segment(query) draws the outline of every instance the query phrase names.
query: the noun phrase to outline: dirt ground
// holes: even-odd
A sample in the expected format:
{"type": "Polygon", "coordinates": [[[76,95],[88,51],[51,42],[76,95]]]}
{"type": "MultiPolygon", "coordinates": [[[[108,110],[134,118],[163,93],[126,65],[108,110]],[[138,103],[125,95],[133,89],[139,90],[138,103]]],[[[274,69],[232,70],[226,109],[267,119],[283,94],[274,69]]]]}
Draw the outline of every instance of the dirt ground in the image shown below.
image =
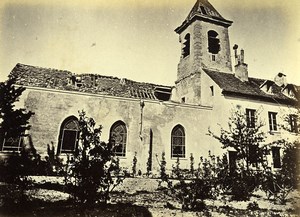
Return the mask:
{"type": "Polygon", "coordinates": [[[230,201],[225,197],[214,200],[204,200],[209,210],[204,212],[187,212],[181,210],[181,204],[169,195],[158,189],[158,180],[145,178],[127,178],[121,185],[117,187],[111,195],[110,204],[110,208],[106,210],[101,208],[95,208],[89,211],[81,210],[66,210],[56,207],[57,204],[66,207],[64,203],[69,198],[68,194],[56,190],[38,189],[28,193],[34,200],[43,201],[49,205],[56,204],[51,207],[47,205],[38,208],[38,210],[11,215],[0,211],[0,216],[75,216],[151,216],[155,217],[184,216],[190,217],[197,216],[300,216],[299,210],[300,198],[298,191],[291,192],[286,205],[277,204],[267,199],[263,192],[256,192],[250,199],[250,201],[230,201]],[[259,210],[248,210],[247,207],[249,203],[254,201],[258,203],[259,210]]]}

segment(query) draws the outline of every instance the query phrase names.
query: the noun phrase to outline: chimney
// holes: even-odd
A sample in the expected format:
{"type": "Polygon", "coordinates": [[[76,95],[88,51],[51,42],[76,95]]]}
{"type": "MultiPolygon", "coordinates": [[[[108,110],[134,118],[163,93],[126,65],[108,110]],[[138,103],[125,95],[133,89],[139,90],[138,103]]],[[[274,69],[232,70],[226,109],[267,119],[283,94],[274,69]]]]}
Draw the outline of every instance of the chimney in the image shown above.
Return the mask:
{"type": "Polygon", "coordinates": [[[244,51],[242,48],[240,55],[237,55],[237,50],[238,46],[236,44],[233,48],[235,51],[235,57],[236,61],[235,70],[235,77],[239,79],[244,82],[247,81],[248,81],[248,66],[245,62],[244,64],[244,51]]]}
{"type": "Polygon", "coordinates": [[[285,87],[287,85],[286,76],[286,75],[280,72],[281,73],[279,73],[275,76],[274,81],[276,84],[277,85],[281,87],[285,87]]]}
{"type": "Polygon", "coordinates": [[[236,43],[233,47],[235,55],[235,64],[239,63],[238,62],[238,56],[237,52],[238,46],[236,43]]]}

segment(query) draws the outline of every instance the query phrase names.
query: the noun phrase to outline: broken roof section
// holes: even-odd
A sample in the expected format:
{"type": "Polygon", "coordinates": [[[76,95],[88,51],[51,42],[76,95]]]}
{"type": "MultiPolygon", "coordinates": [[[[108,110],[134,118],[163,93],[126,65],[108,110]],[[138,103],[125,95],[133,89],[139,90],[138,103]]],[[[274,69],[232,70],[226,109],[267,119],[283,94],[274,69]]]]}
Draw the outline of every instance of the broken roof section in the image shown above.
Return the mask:
{"type": "Polygon", "coordinates": [[[75,75],[69,71],[45,68],[27,65],[18,63],[13,69],[10,74],[12,76],[16,76],[17,80],[17,84],[26,86],[46,88],[61,90],[65,90],[82,92],[122,97],[165,101],[170,99],[172,87],[170,86],[159,85],[148,83],[140,82],[109,76],[104,76],[96,74],[83,74],[75,75]],[[163,89],[165,93],[161,96],[161,89],[163,89]]]}
{"type": "Polygon", "coordinates": [[[284,94],[284,88],[280,87],[273,81],[263,79],[255,78],[250,77],[248,82],[244,82],[235,77],[234,74],[221,72],[213,70],[207,69],[203,69],[210,78],[221,88],[224,95],[231,96],[235,96],[244,97],[255,100],[260,99],[260,100],[283,104],[294,105],[299,105],[300,100],[299,95],[299,91],[298,86],[289,83],[289,87],[293,85],[295,92],[295,97],[290,97],[284,94]],[[271,85],[272,91],[268,92],[265,91],[261,88],[266,85],[271,85]]]}
{"type": "Polygon", "coordinates": [[[191,23],[195,20],[202,20],[214,23],[228,27],[232,24],[232,21],[227,20],[221,16],[221,14],[207,1],[209,0],[197,0],[197,1],[190,12],[185,20],[182,24],[182,25],[175,29],[175,31],[179,34],[191,23]]]}

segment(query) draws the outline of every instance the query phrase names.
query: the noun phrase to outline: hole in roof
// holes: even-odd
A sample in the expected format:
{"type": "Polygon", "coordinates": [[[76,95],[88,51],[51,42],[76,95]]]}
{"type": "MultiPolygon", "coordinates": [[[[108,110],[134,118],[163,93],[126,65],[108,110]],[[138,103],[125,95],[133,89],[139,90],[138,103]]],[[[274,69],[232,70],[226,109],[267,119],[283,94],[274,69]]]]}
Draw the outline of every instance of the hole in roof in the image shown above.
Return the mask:
{"type": "Polygon", "coordinates": [[[202,14],[207,15],[206,8],[205,10],[204,6],[200,6],[200,7],[202,14]]]}

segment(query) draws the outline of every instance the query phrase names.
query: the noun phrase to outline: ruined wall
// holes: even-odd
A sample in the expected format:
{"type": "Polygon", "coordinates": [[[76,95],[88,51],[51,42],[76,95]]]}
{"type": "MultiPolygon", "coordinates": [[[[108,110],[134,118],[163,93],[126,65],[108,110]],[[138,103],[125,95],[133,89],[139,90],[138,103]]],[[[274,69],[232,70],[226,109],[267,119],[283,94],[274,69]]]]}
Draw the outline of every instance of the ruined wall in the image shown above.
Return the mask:
{"type": "Polygon", "coordinates": [[[171,131],[177,124],[181,124],[185,128],[186,138],[186,157],[182,161],[181,165],[188,168],[190,155],[192,152],[195,158],[195,164],[199,161],[199,156],[207,156],[209,149],[214,153],[221,153],[222,151],[213,139],[206,135],[210,124],[211,112],[211,108],[207,108],[198,106],[182,105],[176,103],[164,102],[149,100],[144,101],[145,105],[143,109],[143,117],[141,122],[141,108],[139,99],[120,98],[96,95],[83,93],[79,94],[74,92],[27,88],[22,97],[22,101],[27,109],[36,113],[29,122],[32,126],[30,133],[32,137],[34,146],[40,154],[46,155],[47,151],[47,144],[54,143],[56,148],[59,134],[60,126],[64,119],[71,115],[78,116],[78,110],[85,110],[88,116],[94,118],[97,123],[103,125],[102,140],[108,142],[110,126],[117,121],[121,120],[126,123],[127,129],[127,144],[126,157],[121,158],[121,166],[131,169],[134,153],[137,151],[138,167],[142,172],[146,172],[146,164],[148,156],[150,137],[150,128],[153,133],[153,150],[152,159],[154,171],[158,171],[162,152],[166,153],[167,166],[170,170],[173,163],[175,164],[176,159],[171,159],[171,131]],[[142,122],[142,130],[140,135],[140,128],[142,122]]]}
{"type": "Polygon", "coordinates": [[[201,75],[200,73],[196,73],[192,75],[183,79],[178,83],[176,85],[176,95],[178,96],[178,100],[177,98],[176,101],[181,102],[183,97],[185,98],[185,103],[189,104],[200,105],[201,103],[201,88],[200,90],[201,84],[201,75]]]}

